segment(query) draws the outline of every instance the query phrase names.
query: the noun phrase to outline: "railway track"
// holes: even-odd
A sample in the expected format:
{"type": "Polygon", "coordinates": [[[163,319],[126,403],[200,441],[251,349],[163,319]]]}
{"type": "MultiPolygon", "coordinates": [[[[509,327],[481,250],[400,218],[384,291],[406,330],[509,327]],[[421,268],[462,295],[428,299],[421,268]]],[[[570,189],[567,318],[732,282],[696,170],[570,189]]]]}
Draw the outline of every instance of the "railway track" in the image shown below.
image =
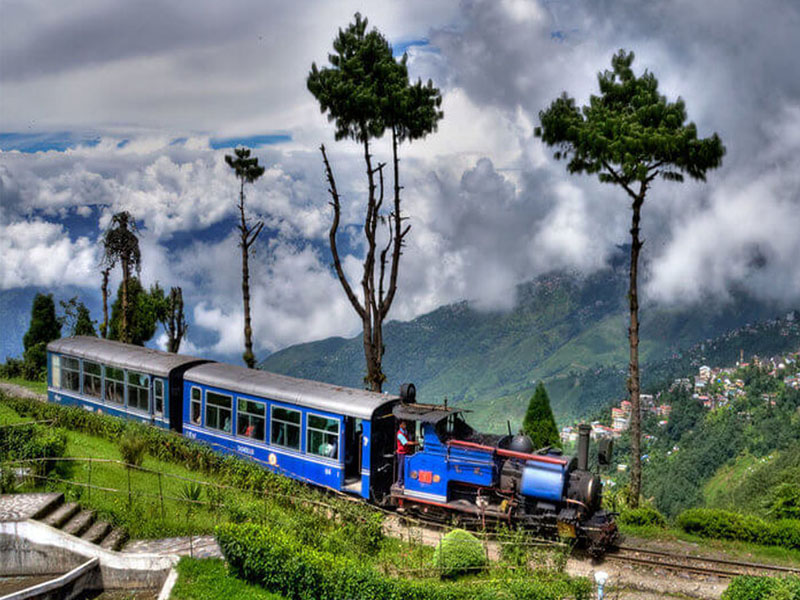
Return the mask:
{"type": "Polygon", "coordinates": [[[789,567],[706,557],[690,556],[624,546],[619,546],[613,551],[605,555],[606,560],[700,575],[730,578],[742,575],[800,575],[800,569],[789,567]]]}

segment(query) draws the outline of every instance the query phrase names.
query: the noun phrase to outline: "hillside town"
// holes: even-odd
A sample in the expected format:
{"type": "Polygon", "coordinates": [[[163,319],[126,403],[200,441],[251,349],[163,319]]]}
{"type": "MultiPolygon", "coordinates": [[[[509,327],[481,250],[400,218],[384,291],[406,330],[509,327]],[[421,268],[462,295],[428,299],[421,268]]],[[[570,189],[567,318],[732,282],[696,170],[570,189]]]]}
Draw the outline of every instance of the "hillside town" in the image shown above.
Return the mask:
{"type": "MultiPolygon", "coordinates": [[[[681,387],[692,393],[692,397],[706,409],[713,410],[729,405],[733,399],[745,394],[745,384],[740,371],[752,366],[768,370],[769,376],[781,378],[784,385],[796,389],[800,389],[800,350],[781,356],[775,356],[764,359],[754,355],[749,361],[745,361],[743,351],[735,366],[715,368],[704,365],[700,366],[694,376],[674,379],[669,388],[670,393],[681,387]]],[[[618,405],[611,408],[609,425],[598,420],[591,422],[591,437],[595,440],[606,438],[617,439],[630,427],[631,413],[631,404],[629,400],[621,400],[618,405]]],[[[667,425],[672,408],[670,404],[660,403],[661,392],[654,394],[640,394],[640,400],[643,419],[652,416],[657,417],[659,426],[667,425]]],[[[560,436],[563,443],[572,444],[576,442],[578,437],[577,425],[569,425],[561,429],[560,436]]],[[[764,401],[774,404],[774,394],[764,394],[764,401]]],[[[645,434],[643,440],[653,436],[645,434]]]]}

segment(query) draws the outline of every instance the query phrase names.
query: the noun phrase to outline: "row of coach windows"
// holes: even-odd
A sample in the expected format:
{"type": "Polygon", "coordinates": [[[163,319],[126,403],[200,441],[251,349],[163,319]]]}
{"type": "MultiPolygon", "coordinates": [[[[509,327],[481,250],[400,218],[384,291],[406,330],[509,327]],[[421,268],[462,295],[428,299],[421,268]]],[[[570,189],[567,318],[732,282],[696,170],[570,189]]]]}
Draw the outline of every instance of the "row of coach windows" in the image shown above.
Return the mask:
{"type": "MultiPolygon", "coordinates": [[[[127,382],[128,404],[129,408],[145,412],[150,412],[150,376],[146,374],[100,364],[84,359],[82,371],[80,361],[76,358],[65,356],[54,356],[52,360],[53,383],[62,389],[78,393],[82,392],[86,396],[121,406],[125,406],[125,391],[127,382]],[[105,374],[105,388],[103,392],[103,374],[105,374]]],[[[154,409],[157,414],[163,414],[165,397],[164,384],[162,380],[154,379],[153,391],[154,409]]]]}
{"type": "MultiPolygon", "coordinates": [[[[333,459],[338,459],[339,420],[310,414],[307,419],[306,438],[306,449],[307,453],[333,459]]],[[[270,444],[298,451],[301,449],[301,411],[273,405],[271,413],[270,444]]],[[[237,397],[237,410],[236,435],[262,442],[266,442],[266,404],[237,397]]],[[[232,396],[206,391],[205,427],[231,434],[232,396]]],[[[190,397],[190,419],[197,425],[201,424],[202,405],[201,390],[193,386],[190,397]]]]}

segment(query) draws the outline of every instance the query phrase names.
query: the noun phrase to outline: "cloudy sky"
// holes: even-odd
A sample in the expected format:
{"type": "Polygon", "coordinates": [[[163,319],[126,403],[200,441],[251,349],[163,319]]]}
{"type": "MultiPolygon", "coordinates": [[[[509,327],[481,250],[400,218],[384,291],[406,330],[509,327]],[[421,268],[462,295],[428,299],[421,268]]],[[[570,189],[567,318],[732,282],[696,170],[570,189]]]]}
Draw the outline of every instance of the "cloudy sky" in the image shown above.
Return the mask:
{"type": "MultiPolygon", "coordinates": [[[[256,350],[262,355],[294,343],[358,332],[358,323],[331,271],[326,237],[331,215],[318,146],[325,142],[344,196],[346,266],[355,277],[359,266],[363,166],[354,142],[334,142],[332,128],[304,84],[312,62],[324,64],[335,34],[360,10],[389,40],[398,56],[407,51],[411,76],[431,80],[442,90],[444,117],[437,133],[401,148],[404,201],[412,229],[402,265],[400,290],[391,317],[406,320],[448,302],[468,298],[487,309],[507,309],[514,304],[513,285],[557,267],[587,272],[603,267],[617,244],[626,242],[630,208],[621,191],[586,177],[570,176],[533,135],[540,111],[565,89],[582,105],[597,88],[596,76],[620,47],[636,52],[635,71],[654,71],[667,98],[682,97],[702,137],[717,131],[728,149],[722,168],[709,174],[707,184],[657,182],[643,209],[648,300],[661,303],[723,301],[732,290],[747,290],[765,299],[797,306],[800,293],[800,6],[795,0],[615,0],[529,0],[357,2],[66,1],[0,0],[0,293],[20,288],[79,289],[87,303],[99,301],[99,235],[116,211],[129,210],[140,224],[144,282],[183,286],[191,325],[186,351],[236,357],[242,350],[240,259],[234,232],[236,182],[223,158],[233,145],[248,144],[268,170],[248,192],[248,207],[267,224],[251,264],[256,350]]],[[[385,139],[374,150],[384,160],[389,157],[385,139]]]]}

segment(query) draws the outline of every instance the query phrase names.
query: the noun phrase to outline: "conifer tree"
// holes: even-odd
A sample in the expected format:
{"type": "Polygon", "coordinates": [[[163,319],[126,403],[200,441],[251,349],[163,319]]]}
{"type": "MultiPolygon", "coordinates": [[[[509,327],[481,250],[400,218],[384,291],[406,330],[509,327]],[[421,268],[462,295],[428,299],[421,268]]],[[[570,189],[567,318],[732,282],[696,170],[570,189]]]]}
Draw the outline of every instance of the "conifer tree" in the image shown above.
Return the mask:
{"type": "Polygon", "coordinates": [[[240,237],[239,245],[241,249],[242,267],[242,286],[244,317],[244,336],[245,350],[243,354],[243,359],[248,368],[254,369],[255,365],[255,356],[253,352],[250,302],[249,269],[249,253],[264,225],[263,221],[259,221],[254,224],[250,223],[247,217],[245,209],[245,196],[244,187],[246,183],[252,184],[264,174],[265,168],[259,165],[256,157],[250,158],[251,151],[245,147],[235,149],[234,156],[226,155],[225,160],[229,167],[233,169],[240,183],[239,201],[237,206],[239,210],[240,222],[238,226],[240,237]]]}
{"type": "Polygon", "coordinates": [[[658,93],[658,82],[654,75],[646,71],[639,77],[635,76],[631,67],[635,55],[621,50],[612,59],[612,70],[598,74],[598,80],[601,96],[592,95],[588,106],[578,109],[573,98],[564,93],[539,115],[541,125],[534,132],[546,145],[556,147],[555,158],[567,160],[568,173],[597,174],[599,181],[620,186],[630,198],[632,205],[629,299],[630,316],[629,337],[630,356],[627,386],[632,409],[631,428],[631,505],[637,508],[641,491],[641,410],[640,405],[638,287],[638,259],[643,243],[639,236],[641,211],[647,193],[656,178],[681,182],[686,174],[693,179],[704,181],[706,172],[721,165],[725,149],[716,133],[709,138],[698,139],[696,125],[688,120],[683,100],[668,102],[665,96],[658,93]]]}
{"type": "Polygon", "coordinates": [[[534,450],[548,446],[560,446],[559,434],[550,405],[550,400],[544,385],[540,380],[530,401],[523,422],[523,432],[531,438],[534,450]]]}
{"type": "Polygon", "coordinates": [[[61,336],[61,325],[56,316],[55,305],[52,294],[37,293],[32,304],[30,327],[23,337],[24,355],[24,360],[28,369],[33,371],[38,376],[46,367],[46,346],[51,341],[57,339],[61,336]]]}

